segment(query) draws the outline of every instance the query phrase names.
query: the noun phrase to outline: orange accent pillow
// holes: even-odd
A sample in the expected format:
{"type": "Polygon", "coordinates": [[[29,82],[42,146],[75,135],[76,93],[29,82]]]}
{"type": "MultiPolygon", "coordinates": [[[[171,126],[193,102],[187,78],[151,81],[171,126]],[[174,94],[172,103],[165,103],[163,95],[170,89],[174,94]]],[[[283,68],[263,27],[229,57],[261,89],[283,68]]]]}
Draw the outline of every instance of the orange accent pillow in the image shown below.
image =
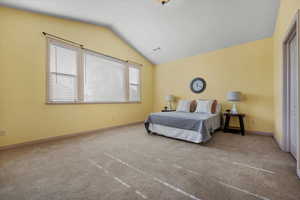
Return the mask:
{"type": "Polygon", "coordinates": [[[197,105],[197,104],[196,100],[192,100],[192,101],[190,105],[190,112],[195,112],[197,105]]]}
{"type": "Polygon", "coordinates": [[[217,104],[218,104],[217,100],[213,100],[213,102],[211,108],[211,113],[215,114],[217,110],[217,104]]]}

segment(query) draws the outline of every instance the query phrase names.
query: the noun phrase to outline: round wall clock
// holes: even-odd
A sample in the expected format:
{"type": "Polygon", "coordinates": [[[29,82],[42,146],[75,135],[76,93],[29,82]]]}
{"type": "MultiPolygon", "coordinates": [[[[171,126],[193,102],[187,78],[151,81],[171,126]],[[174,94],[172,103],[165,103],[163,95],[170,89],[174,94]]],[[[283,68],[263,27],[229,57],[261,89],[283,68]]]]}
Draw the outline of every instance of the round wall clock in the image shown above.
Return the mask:
{"type": "Polygon", "coordinates": [[[200,93],[204,91],[206,87],[206,83],[204,79],[199,77],[198,78],[194,78],[191,82],[190,86],[191,90],[195,93],[200,93]]]}

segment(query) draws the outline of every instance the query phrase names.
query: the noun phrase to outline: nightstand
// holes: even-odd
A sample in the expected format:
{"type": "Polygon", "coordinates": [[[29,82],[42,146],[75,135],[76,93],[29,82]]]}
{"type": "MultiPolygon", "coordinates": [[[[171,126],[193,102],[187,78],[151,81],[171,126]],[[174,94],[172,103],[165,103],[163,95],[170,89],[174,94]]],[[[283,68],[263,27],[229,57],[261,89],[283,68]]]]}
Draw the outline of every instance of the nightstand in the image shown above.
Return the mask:
{"type": "Polygon", "coordinates": [[[163,109],[165,110],[161,110],[161,112],[173,112],[177,110],[167,110],[163,109]]]}
{"type": "Polygon", "coordinates": [[[223,131],[225,132],[236,133],[241,133],[242,137],[243,136],[245,135],[244,124],[244,120],[245,114],[240,113],[236,114],[228,113],[224,113],[225,119],[225,123],[223,131]],[[239,121],[239,123],[240,127],[229,127],[231,117],[232,118],[234,117],[238,117],[239,121]]]}

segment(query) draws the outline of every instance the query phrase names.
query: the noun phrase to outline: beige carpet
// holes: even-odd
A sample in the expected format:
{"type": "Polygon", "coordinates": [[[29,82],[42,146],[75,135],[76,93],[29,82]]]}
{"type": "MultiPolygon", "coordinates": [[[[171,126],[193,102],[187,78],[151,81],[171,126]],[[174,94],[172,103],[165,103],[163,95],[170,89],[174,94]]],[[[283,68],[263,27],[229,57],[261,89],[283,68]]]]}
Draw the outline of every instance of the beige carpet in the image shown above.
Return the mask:
{"type": "Polygon", "coordinates": [[[0,152],[0,200],[38,199],[43,200],[82,200],[118,200],[125,199],[132,200],[136,199],[205,200],[300,200],[300,182],[295,173],[296,165],[295,160],[287,153],[281,152],[272,138],[268,137],[253,135],[240,136],[222,132],[216,133],[211,141],[203,146],[154,135],[148,135],[141,124],[129,127],[116,129],[91,135],[77,137],[54,142],[36,145],[0,152]]]}

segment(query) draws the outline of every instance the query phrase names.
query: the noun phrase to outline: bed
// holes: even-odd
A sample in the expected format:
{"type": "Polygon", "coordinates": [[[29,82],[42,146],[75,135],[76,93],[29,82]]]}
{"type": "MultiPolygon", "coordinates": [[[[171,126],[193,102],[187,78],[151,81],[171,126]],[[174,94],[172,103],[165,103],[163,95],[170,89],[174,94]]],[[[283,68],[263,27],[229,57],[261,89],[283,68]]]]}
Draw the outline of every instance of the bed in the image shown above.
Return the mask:
{"type": "Polygon", "coordinates": [[[202,143],[206,142],[212,138],[211,134],[213,133],[221,127],[221,121],[220,104],[219,106],[219,111],[214,114],[209,113],[183,112],[178,111],[172,112],[165,112],[151,113],[145,121],[145,127],[148,133],[153,133],[169,137],[183,140],[195,143],[202,143]]]}

